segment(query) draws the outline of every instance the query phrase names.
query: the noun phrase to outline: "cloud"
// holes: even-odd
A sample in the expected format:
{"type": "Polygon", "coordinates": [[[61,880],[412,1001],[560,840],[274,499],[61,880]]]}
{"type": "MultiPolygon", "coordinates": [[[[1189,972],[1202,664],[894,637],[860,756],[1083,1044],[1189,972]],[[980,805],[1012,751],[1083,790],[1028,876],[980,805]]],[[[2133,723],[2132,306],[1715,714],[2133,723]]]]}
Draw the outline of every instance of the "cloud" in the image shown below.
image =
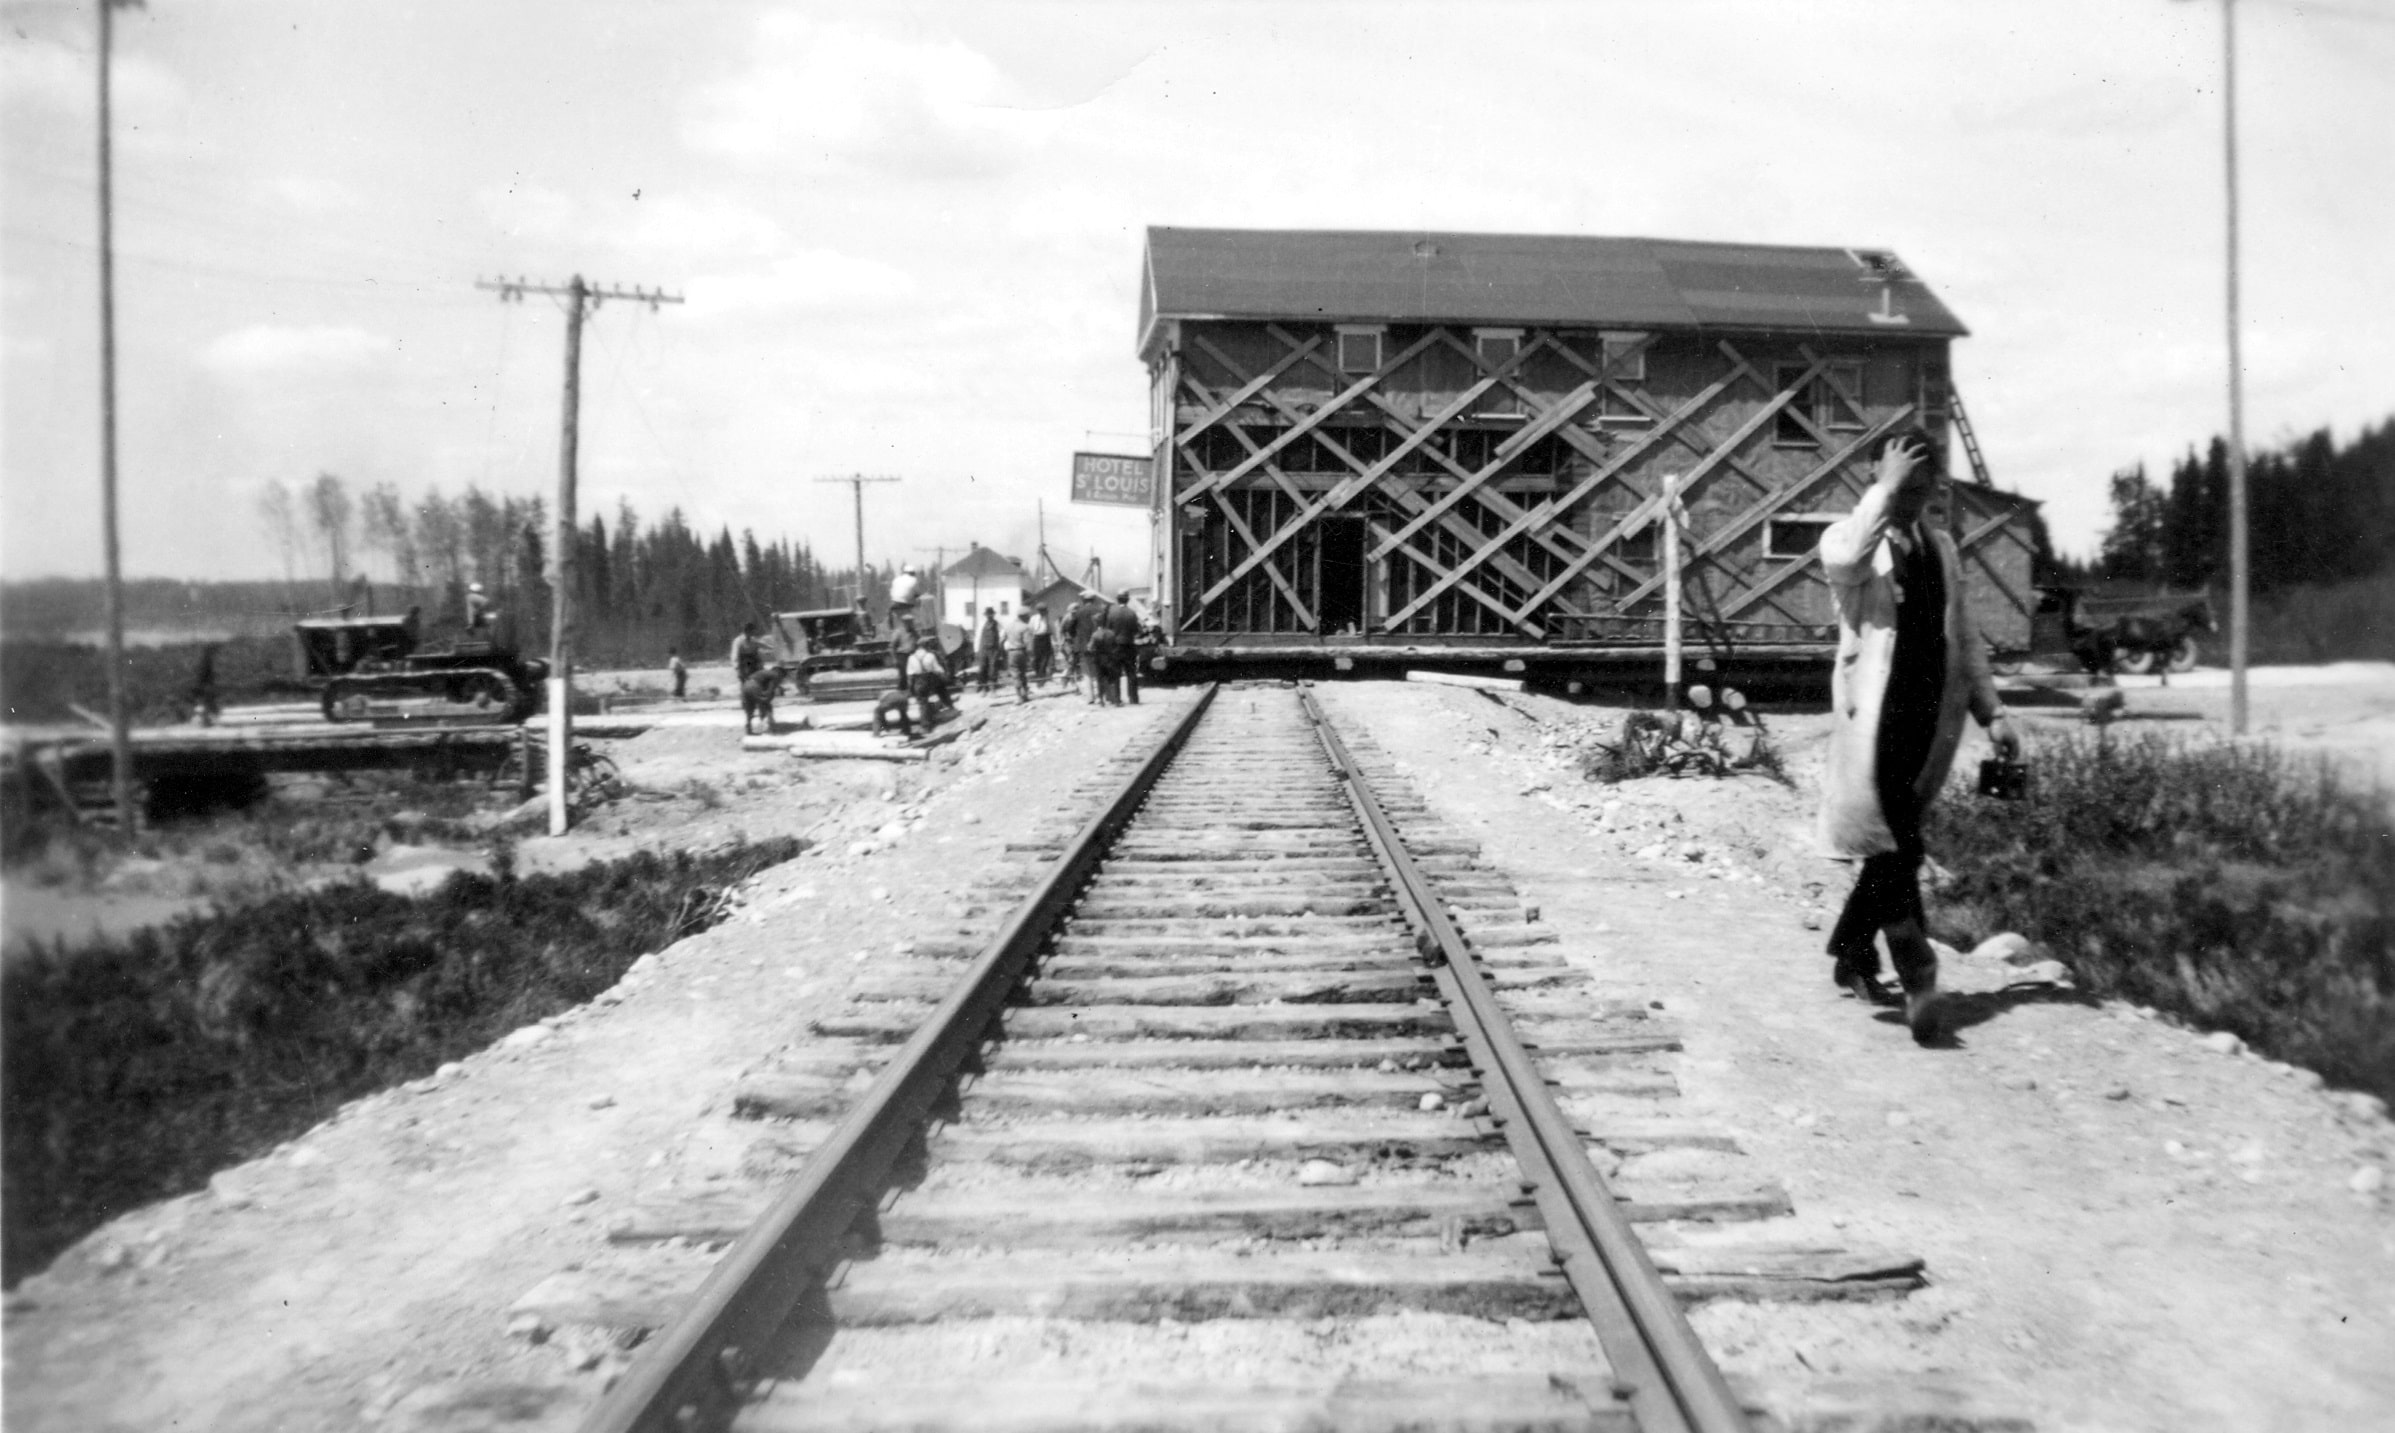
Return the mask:
{"type": "Polygon", "coordinates": [[[303,327],[263,324],[238,329],[215,340],[202,351],[202,362],[209,368],[230,375],[269,375],[301,370],[316,372],[359,369],[397,350],[393,340],[357,327],[325,325],[303,327]]]}
{"type": "Polygon", "coordinates": [[[782,226],[769,216],[739,201],[711,196],[695,198],[667,195],[639,201],[621,240],[627,247],[684,261],[698,255],[719,254],[762,256],[783,249],[786,240],[782,226]]]}
{"type": "MultiPolygon", "coordinates": [[[[0,85],[12,100],[28,102],[44,110],[86,119],[96,111],[97,98],[94,41],[87,29],[89,19],[78,8],[60,11],[60,17],[71,17],[76,27],[72,33],[53,37],[27,35],[21,27],[10,43],[0,47],[0,85]]],[[[124,52],[121,39],[111,67],[111,109],[120,130],[134,130],[159,121],[188,103],[189,89],[173,71],[154,60],[124,52]]]]}
{"type": "Polygon", "coordinates": [[[882,261],[819,248],[794,252],[759,270],[708,275],[694,279],[687,288],[688,310],[694,318],[712,318],[724,315],[795,311],[833,313],[889,312],[892,306],[915,295],[918,286],[912,274],[882,261]]]}
{"type": "Polygon", "coordinates": [[[297,174],[287,174],[264,180],[261,186],[268,197],[285,211],[311,217],[338,215],[356,211],[360,206],[360,193],[354,186],[340,180],[297,174]]]}
{"type": "Polygon", "coordinates": [[[1039,126],[1036,116],[1002,106],[1012,89],[998,66],[957,39],[894,35],[845,21],[823,23],[780,12],[761,19],[754,63],[746,73],[705,90],[685,127],[686,142],[699,151],[747,161],[781,161],[813,169],[868,172],[885,177],[946,179],[987,177],[1013,167],[1024,136],[1039,126]]]}
{"type": "Polygon", "coordinates": [[[554,241],[580,238],[581,213],[572,197],[558,190],[524,186],[518,181],[502,187],[484,188],[475,197],[485,215],[500,233],[510,238],[554,241]]]}

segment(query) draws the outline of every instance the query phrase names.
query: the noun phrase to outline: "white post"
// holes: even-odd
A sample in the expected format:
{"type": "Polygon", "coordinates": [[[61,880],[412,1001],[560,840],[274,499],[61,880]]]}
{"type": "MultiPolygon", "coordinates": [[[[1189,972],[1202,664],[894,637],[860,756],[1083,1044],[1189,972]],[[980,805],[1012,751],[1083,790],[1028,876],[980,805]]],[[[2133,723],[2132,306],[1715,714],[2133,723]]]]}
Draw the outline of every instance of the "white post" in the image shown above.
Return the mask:
{"type": "Polygon", "coordinates": [[[1682,512],[1678,491],[1679,475],[1666,476],[1662,520],[1662,561],[1665,614],[1664,623],[1666,710],[1677,710],[1682,676],[1682,631],[1680,577],[1680,521],[1682,512]]]}

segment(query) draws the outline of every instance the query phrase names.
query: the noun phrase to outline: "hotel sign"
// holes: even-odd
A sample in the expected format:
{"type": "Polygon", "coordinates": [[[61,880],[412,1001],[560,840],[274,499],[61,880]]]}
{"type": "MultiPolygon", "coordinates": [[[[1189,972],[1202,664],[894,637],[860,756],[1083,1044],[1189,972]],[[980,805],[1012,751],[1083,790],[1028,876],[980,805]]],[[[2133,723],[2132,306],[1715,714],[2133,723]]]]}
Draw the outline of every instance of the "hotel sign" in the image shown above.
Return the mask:
{"type": "Polygon", "coordinates": [[[1146,507],[1152,504],[1154,485],[1152,460],[1148,458],[1078,452],[1073,454],[1071,502],[1146,507]]]}

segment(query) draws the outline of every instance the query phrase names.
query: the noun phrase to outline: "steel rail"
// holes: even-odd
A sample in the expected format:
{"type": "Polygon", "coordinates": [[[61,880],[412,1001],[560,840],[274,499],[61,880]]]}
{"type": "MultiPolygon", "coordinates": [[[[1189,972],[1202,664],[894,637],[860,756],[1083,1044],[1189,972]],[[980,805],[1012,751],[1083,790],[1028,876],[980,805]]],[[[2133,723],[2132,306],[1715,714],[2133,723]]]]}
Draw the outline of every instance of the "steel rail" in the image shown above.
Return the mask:
{"type": "Polygon", "coordinates": [[[1555,1102],[1547,1083],[1497,1002],[1491,985],[1312,692],[1301,691],[1301,702],[1362,823],[1366,838],[1391,874],[1393,891],[1434,971],[1497,1123],[1531,1186],[1560,1266],[1592,1322],[1614,1372],[1616,1392],[1629,1403],[1643,1433],[1750,1433],[1746,1413],[1658,1273],[1600,1172],[1590,1163],[1581,1136],[1555,1102]]]}
{"type": "Polygon", "coordinates": [[[880,1193],[891,1171],[931,1109],[1024,977],[1036,953],[1077,897],[1110,845],[1192,733],[1218,690],[1210,684],[1101,812],[1091,819],[931,1015],[769,1208],[725,1253],[681,1315],[659,1332],[580,1426],[587,1433],[679,1433],[727,1427],[741,1402],[755,1357],[814,1288],[840,1263],[850,1224],[880,1193]]]}

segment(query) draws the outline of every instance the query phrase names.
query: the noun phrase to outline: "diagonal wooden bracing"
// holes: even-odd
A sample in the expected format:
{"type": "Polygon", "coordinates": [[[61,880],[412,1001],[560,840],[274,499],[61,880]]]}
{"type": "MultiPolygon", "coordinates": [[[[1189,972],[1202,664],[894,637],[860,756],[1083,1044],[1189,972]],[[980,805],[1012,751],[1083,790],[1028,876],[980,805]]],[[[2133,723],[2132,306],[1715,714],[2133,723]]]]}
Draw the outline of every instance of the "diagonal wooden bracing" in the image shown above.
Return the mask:
{"type": "Polygon", "coordinates": [[[2034,563],[2034,551],[2026,534],[2014,525],[2010,513],[1998,511],[1957,539],[1957,551],[1966,561],[1975,562],[1990,580],[1990,585],[2002,594],[2024,620],[2033,619],[2035,609],[2027,591],[2018,591],[1987,554],[1986,549],[1998,538],[2006,538],[2009,544],[2023,549],[2034,563]]]}
{"type": "MultiPolygon", "coordinates": [[[[1383,383],[1432,344],[1432,337],[1424,336],[1371,374],[1357,381],[1309,414],[1298,415],[1293,423],[1255,453],[1231,469],[1193,485],[1176,494],[1176,501],[1188,503],[1215,489],[1227,487],[1257,469],[1297,439],[1315,431],[1325,420],[1344,410],[1362,394],[1383,383]]],[[[1257,395],[1287,412],[1267,386],[1257,389],[1257,395]]],[[[1197,341],[1222,362],[1222,355],[1200,337],[1197,341]]],[[[1236,365],[1227,365],[1234,374],[1238,372],[1236,365]]]]}
{"type": "MultiPolygon", "coordinates": [[[[1778,392],[1726,438],[1709,450],[1693,469],[1680,479],[1678,491],[1684,495],[1782,410],[1818,367],[1817,363],[1806,370],[1806,377],[1786,391],[1778,392]]],[[[1607,549],[1661,515],[1665,494],[1660,490],[1646,496],[1595,542],[1595,550],[1607,549]]],[[[1721,346],[1732,354],[1736,369],[1714,383],[1672,415],[1671,428],[1691,420],[1724,393],[1740,376],[1759,377],[1725,344],[1721,346]]],[[[1533,609],[1563,589],[1594,561],[1594,551],[1571,562],[1528,601],[1527,608],[1533,609]]],[[[1573,501],[1586,490],[1593,490],[1593,478],[1575,486],[1573,501]]],[[[1648,592],[1661,581],[1655,577],[1645,586],[1648,592]]],[[[1636,597],[1618,601],[1616,606],[1627,607],[1636,597]]]]}
{"type": "MultiPolygon", "coordinates": [[[[1336,510],[1383,479],[1443,423],[1471,409],[1498,380],[1490,375],[1464,392],[1436,420],[1373,463],[1362,460],[1321,426],[1324,421],[1373,389],[1435,341],[1436,331],[1417,341],[1367,379],[1352,386],[1310,414],[1301,413],[1278,394],[1243,383],[1291,424],[1271,442],[1258,447],[1236,423],[1226,429],[1251,450],[1249,457],[1224,474],[1207,476],[1183,491],[1191,495],[1228,486],[1236,478],[1262,467],[1288,488],[1301,504],[1297,515],[1261,543],[1251,543],[1250,552],[1203,593],[1195,607],[1210,605],[1326,512],[1336,510]],[[1312,432],[1318,444],[1348,466],[1351,474],[1318,499],[1308,502],[1270,460],[1302,432],[1312,432]]],[[[1530,636],[1544,636],[1543,629],[1533,621],[1511,616],[1505,600],[1474,585],[1465,593],[1530,636]]],[[[1478,542],[1480,530],[1448,514],[1438,519],[1462,540],[1478,542]]],[[[1191,340],[1233,375],[1241,370],[1226,355],[1199,334],[1191,340]]],[[[1385,489],[1402,504],[1417,510],[1423,499],[1400,481],[1385,489]]],[[[1283,362],[1310,358],[1309,346],[1283,333],[1293,351],[1283,362]]],[[[1510,577],[1525,586],[1538,579],[1524,568],[1510,577]]],[[[1502,371],[1509,372],[1528,356],[1525,352],[1502,371]]]]}
{"type": "MultiPolygon", "coordinates": [[[[1244,549],[1191,605],[1190,621],[1260,569],[1302,627],[1316,626],[1315,615],[1282,560],[1286,548],[1326,514],[1347,507],[1368,490],[1395,511],[1367,527],[1367,561],[1402,557],[1422,578],[1376,626],[1396,631],[1448,593],[1464,597],[1525,636],[1543,637],[1546,617],[1582,618],[1558,599],[1599,564],[1632,584],[1612,605],[1625,609],[1658,591],[1661,577],[1619,558],[1621,541],[1660,515],[1664,492],[1643,487],[1630,472],[1668,446],[1687,449],[1696,461],[1677,481],[1683,496],[1716,476],[1733,476],[1760,496],[1691,552],[1691,576],[1706,562],[1720,567],[1730,546],[1831,479],[1915,412],[1908,404],[1856,433],[1824,431],[1801,399],[1827,378],[1832,361],[1801,345],[1802,367],[1781,387],[1726,340],[1715,345],[1728,367],[1702,391],[1667,412],[1618,377],[1633,353],[1587,358],[1543,332],[1501,361],[1488,360],[1447,327],[1434,327],[1360,380],[1336,370],[1320,336],[1303,337],[1275,323],[1264,326],[1284,350],[1252,377],[1202,333],[1188,339],[1232,380],[1213,389],[1180,369],[1180,386],[1198,415],[1172,439],[1191,478],[1177,494],[1183,503],[1211,499],[1244,549]],[[1477,379],[1434,413],[1415,418],[1394,400],[1391,378],[1435,345],[1451,349],[1478,370],[1477,379]],[[1496,486],[1533,445],[1552,437],[1589,465],[1568,491],[1526,504],[1496,486]],[[1435,439],[1494,393],[1510,398],[1524,418],[1478,465],[1467,465],[1435,439]],[[1792,425],[1830,455],[1793,484],[1773,485],[1741,452],[1771,424],[1792,425]],[[1292,442],[1307,436],[1347,470],[1326,489],[1309,494],[1280,461],[1292,442]],[[1272,513],[1273,529],[1263,533],[1229,501],[1229,488],[1252,475],[1268,479],[1291,504],[1272,513]],[[1628,511],[1593,538],[1571,527],[1565,515],[1612,483],[1634,499],[1628,511]],[[1760,389],[1765,401],[1724,438],[1712,440],[1696,426],[1712,407],[1741,383],[1760,389]],[[1556,398],[1528,389],[1519,377],[1533,357],[1551,352],[1580,370],[1585,381],[1556,398]],[[1647,423],[1635,437],[1600,438],[1575,421],[1607,393],[1647,423]],[[1330,419],[1367,411],[1395,442],[1371,461],[1351,451],[1330,419]],[[1274,390],[1275,382],[1302,364],[1321,371],[1335,390],[1330,400],[1308,410],[1274,390]],[[1245,456],[1210,471],[1195,441],[1217,430],[1232,434],[1245,456]],[[1249,405],[1262,405],[1284,424],[1264,442],[1232,418],[1249,405]],[[1453,481],[1430,493],[1398,470],[1416,455],[1453,481]],[[1431,532],[1451,546],[1445,558],[1418,541],[1431,532]]],[[[1726,574],[1736,588],[1716,613],[1725,621],[1762,603],[1808,568],[1809,557],[1726,574]]],[[[1860,400],[1838,388],[1851,410],[1860,400]]]]}

